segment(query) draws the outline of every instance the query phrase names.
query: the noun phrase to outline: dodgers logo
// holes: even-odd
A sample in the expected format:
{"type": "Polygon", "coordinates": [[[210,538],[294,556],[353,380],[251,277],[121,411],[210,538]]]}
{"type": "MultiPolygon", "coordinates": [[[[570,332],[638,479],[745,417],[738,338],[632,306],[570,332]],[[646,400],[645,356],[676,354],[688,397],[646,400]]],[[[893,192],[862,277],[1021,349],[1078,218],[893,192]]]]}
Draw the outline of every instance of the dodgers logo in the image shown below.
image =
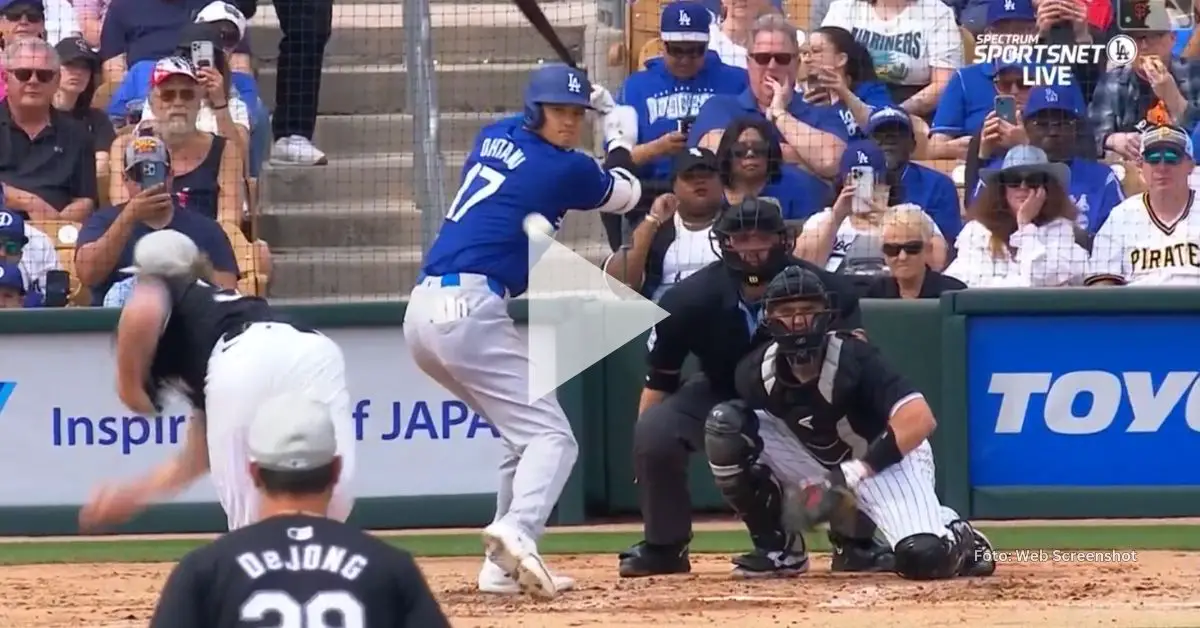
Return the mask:
{"type": "Polygon", "coordinates": [[[1046,90],[1046,99],[1047,103],[1056,103],[1059,101],[1059,97],[1058,93],[1052,90],[1046,90]]]}
{"type": "Polygon", "coordinates": [[[8,227],[12,225],[15,219],[12,213],[6,211],[4,212],[0,212],[0,228],[4,228],[8,227]]]}
{"type": "Polygon", "coordinates": [[[678,25],[684,27],[688,27],[692,24],[690,18],[685,10],[681,9],[678,15],[678,25]]]}
{"type": "Polygon", "coordinates": [[[857,151],[857,158],[858,164],[863,165],[869,164],[869,160],[865,153],[861,151],[857,151]]]}
{"type": "Polygon", "coordinates": [[[1004,12],[1012,12],[1016,10],[1015,4],[1015,0],[1005,0],[1004,5],[1004,12]]]}
{"type": "Polygon", "coordinates": [[[568,79],[567,86],[568,90],[572,93],[581,93],[581,84],[578,78],[575,74],[569,74],[568,79]]]}

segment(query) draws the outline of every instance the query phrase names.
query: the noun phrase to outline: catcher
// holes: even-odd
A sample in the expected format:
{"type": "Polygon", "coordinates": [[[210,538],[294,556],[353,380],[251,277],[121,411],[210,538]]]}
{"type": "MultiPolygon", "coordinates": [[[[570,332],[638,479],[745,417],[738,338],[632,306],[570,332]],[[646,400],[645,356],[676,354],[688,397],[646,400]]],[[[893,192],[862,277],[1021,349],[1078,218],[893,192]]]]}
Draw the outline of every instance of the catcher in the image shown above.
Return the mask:
{"type": "Polygon", "coordinates": [[[716,405],[707,417],[705,449],[715,475],[739,487],[743,502],[779,500],[780,528],[803,531],[825,523],[836,527],[860,509],[875,522],[887,545],[893,548],[896,573],[909,579],[939,579],[957,576],[986,576],[995,572],[988,539],[950,509],[940,504],[934,490],[934,459],[927,439],[937,424],[923,396],[885,362],[877,350],[852,333],[832,331],[837,312],[819,277],[805,268],[789,266],[771,280],[763,298],[762,325],[771,339],[740,361],[735,378],[740,399],[716,405]]]}

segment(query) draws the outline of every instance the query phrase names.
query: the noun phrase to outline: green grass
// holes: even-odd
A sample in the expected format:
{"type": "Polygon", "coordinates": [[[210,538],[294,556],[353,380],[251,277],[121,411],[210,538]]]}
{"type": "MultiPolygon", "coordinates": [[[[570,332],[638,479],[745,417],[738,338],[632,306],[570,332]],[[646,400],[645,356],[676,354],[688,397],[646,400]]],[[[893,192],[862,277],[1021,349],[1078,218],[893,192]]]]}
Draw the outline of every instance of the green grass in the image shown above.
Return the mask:
{"type": "MultiPolygon", "coordinates": [[[[1018,527],[982,528],[997,549],[1116,549],[1200,551],[1200,526],[1182,525],[1128,525],[1130,526],[1018,527]]],[[[172,562],[204,542],[195,540],[114,540],[110,541],[0,543],[0,565],[51,563],[113,562],[172,562]]],[[[613,555],[615,565],[615,554],[640,539],[640,534],[624,532],[570,532],[546,535],[538,545],[544,554],[580,553],[613,555]]],[[[390,542],[419,556],[475,556],[481,553],[479,537],[472,534],[430,534],[387,538],[390,542]]],[[[709,531],[697,533],[692,545],[693,553],[733,553],[745,551],[750,548],[747,534],[742,531],[709,531]]],[[[810,536],[809,548],[814,551],[828,551],[828,544],[823,533],[810,536]]]]}

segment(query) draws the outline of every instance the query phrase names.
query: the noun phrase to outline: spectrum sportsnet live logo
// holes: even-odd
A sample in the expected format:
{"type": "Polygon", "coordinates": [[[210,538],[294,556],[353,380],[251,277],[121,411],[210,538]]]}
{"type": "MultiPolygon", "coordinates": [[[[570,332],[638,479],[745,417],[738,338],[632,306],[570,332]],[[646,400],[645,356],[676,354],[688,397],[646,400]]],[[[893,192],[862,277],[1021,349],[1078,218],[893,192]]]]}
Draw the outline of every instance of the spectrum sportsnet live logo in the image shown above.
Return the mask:
{"type": "Polygon", "coordinates": [[[974,63],[1009,64],[1020,65],[1024,84],[1028,86],[1068,86],[1074,83],[1073,65],[1092,65],[1101,66],[1107,57],[1109,69],[1131,64],[1138,53],[1135,41],[1127,35],[1116,35],[1105,45],[1097,44],[1054,44],[1040,43],[1037,34],[1010,34],[989,33],[977,35],[974,63]]]}

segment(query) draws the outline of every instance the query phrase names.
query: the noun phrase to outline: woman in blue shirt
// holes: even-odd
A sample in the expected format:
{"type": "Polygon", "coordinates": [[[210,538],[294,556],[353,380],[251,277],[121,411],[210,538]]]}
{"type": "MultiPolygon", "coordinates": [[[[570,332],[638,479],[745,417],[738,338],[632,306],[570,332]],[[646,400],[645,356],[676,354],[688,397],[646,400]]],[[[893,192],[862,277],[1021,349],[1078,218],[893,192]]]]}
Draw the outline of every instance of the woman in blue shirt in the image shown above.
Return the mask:
{"type": "Polygon", "coordinates": [[[837,111],[845,124],[851,140],[865,137],[861,131],[874,108],[893,105],[892,99],[885,85],[877,80],[872,59],[868,51],[856,41],[849,32],[839,27],[828,26],[817,29],[810,35],[809,44],[811,50],[810,73],[804,93],[804,100],[812,104],[831,107],[837,111]]]}
{"type": "Polygon", "coordinates": [[[822,209],[824,200],[830,193],[828,185],[811,173],[783,161],[781,145],[770,123],[762,119],[742,118],[736,120],[725,129],[717,152],[718,166],[727,201],[733,205],[750,196],[771,197],[779,202],[785,220],[804,220],[822,209]]]}

